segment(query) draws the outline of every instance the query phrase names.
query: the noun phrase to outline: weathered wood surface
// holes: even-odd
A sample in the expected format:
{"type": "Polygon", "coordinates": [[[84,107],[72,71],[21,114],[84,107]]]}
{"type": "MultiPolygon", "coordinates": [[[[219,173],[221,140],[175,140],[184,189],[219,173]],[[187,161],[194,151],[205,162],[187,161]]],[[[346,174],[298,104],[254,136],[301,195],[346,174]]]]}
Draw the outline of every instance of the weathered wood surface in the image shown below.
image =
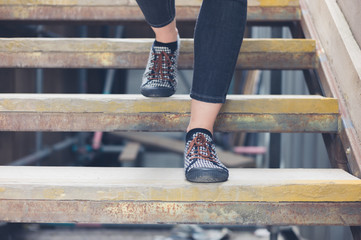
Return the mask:
{"type": "Polygon", "coordinates": [[[360,47],[361,47],[361,30],[360,26],[361,12],[361,1],[357,0],[337,0],[337,2],[341,9],[349,25],[355,39],[360,47]]]}
{"type": "Polygon", "coordinates": [[[0,211],[0,219],[5,222],[60,223],[99,223],[122,224],[212,224],[250,225],[252,226],[259,225],[331,225],[356,226],[361,224],[361,202],[343,203],[338,203],[324,202],[320,203],[288,202],[218,202],[214,203],[210,202],[198,202],[194,203],[188,202],[136,202],[118,201],[114,200],[106,201],[84,201],[80,200],[68,201],[17,200],[0,200],[0,209],[6,209],[7,211],[0,211]]]}
{"type": "Polygon", "coordinates": [[[230,177],[227,182],[215,184],[194,184],[185,180],[183,168],[104,168],[82,167],[22,167],[0,166],[0,199],[13,200],[17,199],[32,200],[77,200],[100,201],[116,200],[121,201],[166,201],[189,202],[252,202],[256,201],[265,202],[361,202],[361,180],[340,169],[230,169],[230,177]]]}
{"type": "MultiPolygon", "coordinates": [[[[11,0],[0,0],[0,20],[14,20],[47,21],[144,21],[144,18],[138,6],[134,0],[100,0],[96,1],[90,0],[39,0],[33,1],[11,0]]],[[[262,21],[266,22],[273,21],[296,21],[300,20],[300,10],[298,0],[271,0],[248,0],[248,21],[262,21]]],[[[202,0],[176,0],[177,14],[177,21],[195,21],[199,11],[202,0]]]]}
{"type": "MultiPolygon", "coordinates": [[[[146,133],[124,132],[117,132],[112,134],[113,135],[132,141],[140,143],[143,145],[158,149],[164,151],[170,151],[179,154],[184,155],[184,141],[172,139],[155,135],[155,134],[146,133]]],[[[228,167],[255,167],[255,160],[251,157],[242,156],[238,154],[233,153],[229,151],[225,151],[221,149],[217,149],[217,154],[219,158],[222,162],[224,164],[228,167]]]]}
{"type": "MultiPolygon", "coordinates": [[[[0,67],[5,68],[111,68],[145,68],[148,58],[150,49],[153,39],[113,39],[79,38],[56,39],[46,38],[0,38],[0,67]]],[[[305,69],[316,68],[318,64],[315,48],[316,44],[314,40],[296,39],[245,39],[240,52],[236,68],[241,69],[305,69]]],[[[178,65],[180,69],[189,69],[193,68],[193,39],[182,39],[180,56],[178,65]]]]}
{"type": "Polygon", "coordinates": [[[349,164],[351,170],[354,175],[361,177],[361,105],[360,106],[361,98],[360,92],[361,86],[361,52],[340,9],[335,1],[328,0],[320,1],[300,0],[303,13],[301,24],[306,36],[317,40],[317,51],[320,59],[320,63],[317,70],[325,95],[329,97],[334,97],[339,100],[340,110],[340,114],[342,122],[342,127],[340,134],[344,148],[349,164]]]}
{"type": "Polygon", "coordinates": [[[356,225],[361,223],[361,180],[339,169],[230,169],[230,178],[227,182],[214,184],[197,184],[186,182],[183,169],[156,168],[110,168],[58,167],[0,167],[0,209],[0,221],[19,222],[88,222],[111,223],[191,223],[260,225],[279,224],[293,225],[324,224],[356,225]]]}
{"type": "MultiPolygon", "coordinates": [[[[107,95],[75,94],[0,94],[0,130],[5,131],[184,131],[189,121],[190,113],[190,97],[183,95],[176,95],[169,98],[146,98],[139,95],[107,95]]],[[[282,132],[338,132],[338,107],[337,100],[318,96],[276,95],[243,95],[239,96],[231,95],[222,109],[215,125],[215,131],[282,132]]]]}

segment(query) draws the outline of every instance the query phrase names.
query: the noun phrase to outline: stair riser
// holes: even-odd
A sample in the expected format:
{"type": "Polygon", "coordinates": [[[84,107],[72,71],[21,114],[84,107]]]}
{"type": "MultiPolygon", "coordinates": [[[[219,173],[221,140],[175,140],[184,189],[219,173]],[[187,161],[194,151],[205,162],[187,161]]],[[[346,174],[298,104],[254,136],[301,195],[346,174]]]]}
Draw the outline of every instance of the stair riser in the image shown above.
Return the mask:
{"type": "Polygon", "coordinates": [[[160,223],[173,224],[186,224],[190,223],[199,224],[226,224],[249,225],[342,225],[346,226],[355,225],[361,225],[361,203],[294,203],[232,202],[214,202],[216,203],[198,202],[189,203],[181,202],[161,202],[93,201],[58,201],[16,200],[0,200],[0,209],[7,209],[7,212],[0,212],[0,220],[7,222],[70,223],[104,223],[127,224],[156,224],[160,223]]]}
{"type": "MultiPolygon", "coordinates": [[[[116,131],[185,131],[190,117],[190,98],[186,95],[176,95],[169,98],[146,98],[139,95],[134,95],[50,94],[0,94],[0,129],[4,131],[116,131]]],[[[215,130],[229,132],[236,131],[259,132],[338,132],[338,107],[336,99],[314,96],[280,95],[259,96],[253,95],[230,95],[222,108],[217,120],[215,130]]]]}
{"type": "MultiPolygon", "coordinates": [[[[71,53],[0,53],[1,60],[0,68],[108,68],[131,69],[144,69],[148,60],[148,52],[141,54],[137,54],[129,53],[125,54],[108,52],[109,53],[78,53],[75,52],[71,53]]],[[[309,54],[305,53],[296,54],[282,53],[250,53],[242,54],[242,52],[239,56],[236,69],[282,69],[287,70],[310,69],[316,68],[317,62],[313,53],[309,54]]],[[[180,54],[178,69],[193,69],[193,54],[180,54]]]]}
{"type": "MultiPolygon", "coordinates": [[[[118,22],[131,21],[144,21],[143,15],[136,4],[118,3],[113,2],[107,3],[93,1],[89,1],[73,5],[59,4],[57,5],[36,3],[32,4],[2,4],[0,1],[0,20],[44,21],[114,21],[118,22]]],[[[290,21],[300,21],[301,17],[301,12],[298,4],[291,3],[279,5],[275,4],[267,6],[267,4],[260,4],[255,1],[249,1],[248,12],[248,22],[267,22],[290,21]]],[[[181,1],[177,1],[177,21],[195,21],[199,11],[200,1],[195,1],[189,6],[181,1]]]]}
{"type": "MultiPolygon", "coordinates": [[[[0,56],[2,60],[0,63],[0,68],[94,68],[105,68],[144,69],[147,63],[149,54],[149,50],[154,40],[150,39],[92,39],[88,38],[82,39],[76,38],[72,39],[38,38],[0,38],[0,56]]],[[[318,62],[315,47],[315,41],[302,39],[245,39],[241,49],[236,67],[238,69],[312,69],[318,67],[318,62]]],[[[182,69],[193,69],[193,40],[189,39],[182,39],[181,44],[181,49],[178,68],[182,69]]]]}
{"type": "MultiPolygon", "coordinates": [[[[90,113],[0,113],[0,127],[1,131],[152,131],[150,132],[179,131],[184,132],[189,122],[190,114],[188,113],[179,114],[175,113],[150,113],[128,114],[90,113]]],[[[215,126],[215,131],[230,132],[236,131],[257,132],[327,132],[336,133],[338,130],[338,115],[334,114],[325,114],[321,115],[315,114],[232,114],[222,113],[217,119],[215,126]]]]}

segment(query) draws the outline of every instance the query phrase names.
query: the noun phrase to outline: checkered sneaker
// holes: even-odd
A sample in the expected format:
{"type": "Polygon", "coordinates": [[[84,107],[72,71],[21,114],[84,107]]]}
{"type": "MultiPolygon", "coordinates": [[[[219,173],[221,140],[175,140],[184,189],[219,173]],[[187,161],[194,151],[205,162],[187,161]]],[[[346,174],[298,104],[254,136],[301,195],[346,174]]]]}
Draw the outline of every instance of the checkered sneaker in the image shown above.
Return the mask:
{"type": "Polygon", "coordinates": [[[216,152],[215,145],[212,139],[209,135],[202,132],[194,132],[191,137],[191,140],[188,140],[186,144],[184,155],[185,160],[184,164],[185,174],[187,180],[193,182],[201,182],[205,183],[218,182],[222,182],[227,180],[229,175],[228,170],[219,160],[216,152]]]}
{"type": "Polygon", "coordinates": [[[177,63],[179,52],[179,46],[180,42],[178,37],[177,45],[178,43],[178,50],[173,51],[169,48],[165,46],[155,46],[153,43],[150,53],[146,69],[143,75],[141,87],[141,92],[144,96],[149,97],[168,97],[174,94],[176,90],[177,85],[177,81],[176,77],[177,73],[177,63]]]}

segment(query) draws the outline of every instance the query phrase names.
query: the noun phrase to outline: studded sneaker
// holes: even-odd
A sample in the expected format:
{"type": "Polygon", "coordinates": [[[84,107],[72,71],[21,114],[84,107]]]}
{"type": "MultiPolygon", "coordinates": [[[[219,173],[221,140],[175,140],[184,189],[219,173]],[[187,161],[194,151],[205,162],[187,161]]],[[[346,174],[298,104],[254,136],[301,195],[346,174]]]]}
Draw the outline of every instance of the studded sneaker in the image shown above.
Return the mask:
{"type": "Polygon", "coordinates": [[[155,41],[152,46],[149,57],[146,69],[143,75],[141,87],[141,94],[147,97],[168,97],[174,94],[176,90],[177,85],[177,81],[176,77],[177,73],[177,61],[178,59],[180,42],[178,37],[177,42],[166,44],[155,41]]]}
{"type": "Polygon", "coordinates": [[[186,179],[191,182],[207,183],[222,182],[227,180],[229,175],[228,170],[219,160],[216,152],[215,145],[212,139],[212,134],[208,130],[204,129],[196,128],[198,129],[193,129],[187,133],[185,150],[184,155],[185,160],[184,165],[186,179]]]}

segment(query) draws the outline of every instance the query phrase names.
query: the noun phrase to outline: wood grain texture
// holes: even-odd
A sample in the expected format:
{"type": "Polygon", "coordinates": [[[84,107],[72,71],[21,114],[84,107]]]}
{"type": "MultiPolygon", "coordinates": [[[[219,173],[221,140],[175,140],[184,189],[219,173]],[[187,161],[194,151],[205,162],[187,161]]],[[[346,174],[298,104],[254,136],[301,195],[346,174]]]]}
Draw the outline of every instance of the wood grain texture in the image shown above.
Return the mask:
{"type": "MultiPolygon", "coordinates": [[[[0,129],[4,131],[116,131],[184,131],[189,121],[190,113],[190,97],[183,95],[176,95],[169,98],[147,98],[137,95],[128,95],[54,94],[0,94],[0,129]]],[[[270,96],[264,95],[230,95],[221,110],[215,124],[215,131],[282,132],[337,132],[339,127],[338,116],[338,107],[337,100],[318,96],[274,95],[270,96]]]]}
{"type": "MultiPolygon", "coordinates": [[[[166,98],[149,98],[136,94],[113,94],[109,95],[95,94],[0,94],[0,112],[7,112],[66,113],[158,113],[162,112],[171,113],[190,113],[191,98],[187,95],[176,95],[166,98]]],[[[226,103],[222,108],[220,113],[246,113],[263,114],[267,113],[282,114],[302,113],[311,114],[338,114],[338,103],[337,99],[318,96],[316,95],[229,95],[226,103]]]]}
{"type": "Polygon", "coordinates": [[[340,225],[346,226],[353,225],[357,226],[361,224],[361,203],[357,202],[347,203],[333,203],[267,202],[198,202],[194,203],[190,202],[137,202],[115,201],[83,201],[79,200],[69,201],[14,200],[0,200],[0,209],[8,209],[0,212],[0,220],[7,222],[68,223],[104,223],[127,224],[204,224],[249,225],[253,226],[258,225],[340,225]]]}
{"type": "Polygon", "coordinates": [[[361,47],[361,31],[359,19],[361,19],[361,2],[357,0],[337,0],[337,2],[341,9],[349,25],[354,37],[358,43],[359,47],[361,47]]]}
{"type": "Polygon", "coordinates": [[[359,89],[361,89],[361,51],[354,38],[345,18],[336,2],[331,0],[318,1],[300,0],[303,13],[301,24],[306,36],[317,40],[317,51],[320,59],[319,63],[318,72],[322,86],[326,96],[338,98],[339,102],[342,125],[340,135],[349,164],[351,170],[354,175],[361,177],[361,122],[358,120],[361,119],[361,97],[359,89]]]}
{"type": "Polygon", "coordinates": [[[130,224],[161,223],[175,223],[265,225],[277,224],[284,225],[361,225],[361,181],[341,169],[231,169],[229,181],[223,183],[209,184],[196,184],[185,181],[183,168],[104,168],[80,167],[17,167],[1,166],[0,171],[0,210],[0,221],[11,222],[45,222],[62,223],[66,222],[87,223],[126,223],[130,224]]]}
{"type": "Polygon", "coordinates": [[[80,167],[19,167],[1,166],[0,171],[0,199],[53,200],[77,200],[100,201],[116,200],[121,201],[164,201],[187,202],[307,202],[361,202],[361,180],[339,169],[230,169],[230,177],[227,182],[214,184],[194,184],[185,180],[183,168],[102,168],[80,167]]]}
{"type": "MultiPolygon", "coordinates": [[[[12,68],[16,67],[27,68],[41,67],[46,68],[134,68],[142,69],[145,68],[148,58],[150,48],[154,40],[152,39],[127,39],[71,38],[59,39],[39,38],[0,38],[0,67],[4,68],[7,67],[12,68]]],[[[236,68],[241,69],[307,69],[318,67],[318,62],[315,50],[316,45],[314,40],[297,39],[245,39],[240,52],[237,63],[236,68]]],[[[178,67],[181,69],[193,69],[193,39],[181,39],[181,49],[178,67]]]]}
{"type": "MultiPolygon", "coordinates": [[[[144,17],[139,8],[134,0],[97,1],[87,0],[58,0],[54,1],[48,0],[25,1],[17,0],[12,1],[0,0],[0,20],[7,20],[56,21],[144,21],[144,17]]],[[[298,0],[248,0],[248,21],[259,21],[263,22],[270,21],[296,21],[300,20],[300,10],[298,0]]],[[[177,14],[177,21],[195,21],[199,11],[202,1],[198,0],[176,0],[177,14]]]]}

